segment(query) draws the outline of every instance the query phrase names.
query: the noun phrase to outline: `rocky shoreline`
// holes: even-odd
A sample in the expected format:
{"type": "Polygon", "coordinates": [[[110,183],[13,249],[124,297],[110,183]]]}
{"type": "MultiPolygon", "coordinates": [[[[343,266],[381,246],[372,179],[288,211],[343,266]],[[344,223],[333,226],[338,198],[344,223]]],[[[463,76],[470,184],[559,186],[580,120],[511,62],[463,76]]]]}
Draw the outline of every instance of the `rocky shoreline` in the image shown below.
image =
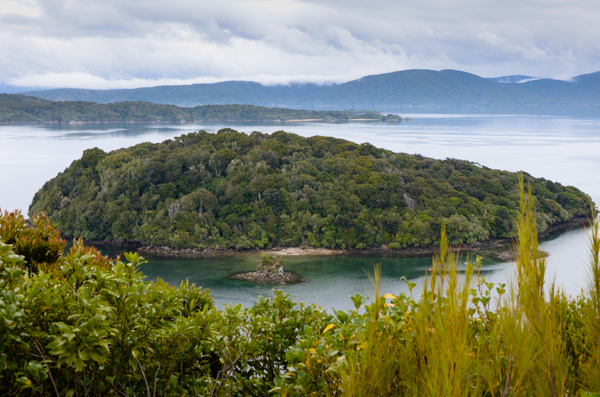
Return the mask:
{"type": "Polygon", "coordinates": [[[292,285],[307,281],[299,275],[293,272],[284,270],[280,273],[271,274],[271,275],[262,273],[258,271],[254,272],[244,272],[231,274],[228,278],[232,279],[252,282],[260,284],[273,285],[292,285]]]}
{"type": "MultiPolygon", "coordinates": [[[[210,248],[204,249],[184,248],[180,249],[156,245],[145,245],[141,243],[118,243],[106,241],[88,241],[93,244],[131,247],[142,253],[146,252],[153,255],[166,256],[199,257],[236,255],[253,253],[286,256],[318,256],[360,254],[374,254],[403,256],[414,255],[433,255],[439,252],[439,248],[435,246],[415,247],[400,249],[390,249],[385,245],[376,248],[360,249],[337,249],[306,247],[277,247],[265,249],[255,249],[239,251],[231,249],[216,249],[210,248]]],[[[484,242],[478,242],[471,244],[465,244],[453,247],[456,251],[480,253],[490,255],[501,261],[511,261],[515,259],[511,239],[491,239],[484,242]]],[[[538,235],[542,238],[559,231],[581,225],[589,225],[588,217],[577,217],[559,224],[553,225],[538,235]]]]}

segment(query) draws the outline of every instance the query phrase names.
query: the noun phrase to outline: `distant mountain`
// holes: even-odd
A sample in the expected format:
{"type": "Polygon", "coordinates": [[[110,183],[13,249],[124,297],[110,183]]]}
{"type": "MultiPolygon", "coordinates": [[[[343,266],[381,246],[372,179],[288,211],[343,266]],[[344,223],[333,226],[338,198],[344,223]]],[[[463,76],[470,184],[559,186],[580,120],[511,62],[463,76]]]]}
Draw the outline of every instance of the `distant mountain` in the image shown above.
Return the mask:
{"type": "Polygon", "coordinates": [[[13,94],[23,93],[33,91],[49,90],[49,88],[39,87],[26,87],[18,86],[2,83],[0,81],[0,93],[13,94]]]}
{"type": "MultiPolygon", "coordinates": [[[[253,82],[237,81],[179,86],[162,86],[146,88],[109,90],[59,89],[29,92],[25,94],[56,101],[88,101],[102,103],[129,101],[145,101],[160,104],[170,104],[182,106],[194,106],[208,104],[249,104],[261,106],[312,109],[378,109],[389,110],[411,106],[547,106],[570,105],[600,105],[600,72],[575,77],[569,81],[546,79],[537,79],[515,84],[502,83],[494,79],[486,79],[473,74],[454,70],[406,70],[392,73],[368,76],[342,84],[323,85],[311,84],[296,84],[268,86],[253,82]]],[[[511,78],[530,76],[505,76],[511,78]]]]}
{"type": "Polygon", "coordinates": [[[108,104],[80,101],[71,101],[55,102],[35,97],[11,94],[0,94],[0,124],[15,123],[95,123],[128,122],[151,123],[177,123],[201,121],[291,121],[298,120],[345,121],[364,120],[398,122],[402,120],[399,116],[390,114],[386,116],[374,111],[324,111],[272,108],[249,105],[207,105],[184,108],[172,105],[156,104],[145,102],[121,102],[108,104]]]}
{"type": "Polygon", "coordinates": [[[542,79],[538,77],[527,76],[521,75],[512,75],[510,76],[506,76],[494,78],[488,78],[488,80],[491,80],[500,83],[523,83],[527,82],[542,79]]]}

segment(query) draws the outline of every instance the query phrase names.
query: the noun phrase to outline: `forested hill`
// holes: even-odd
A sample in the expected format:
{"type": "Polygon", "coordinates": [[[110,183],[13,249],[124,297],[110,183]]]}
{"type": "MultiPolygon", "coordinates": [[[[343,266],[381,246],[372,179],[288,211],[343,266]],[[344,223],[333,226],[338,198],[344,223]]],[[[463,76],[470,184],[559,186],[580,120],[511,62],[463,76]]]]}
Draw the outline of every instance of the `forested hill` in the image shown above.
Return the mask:
{"type": "MultiPolygon", "coordinates": [[[[495,170],[457,159],[438,160],[379,149],[367,143],[359,145],[345,140],[317,136],[305,138],[281,130],[270,135],[257,132],[248,135],[224,128],[215,134],[199,131],[156,144],[146,143],[107,153],[97,148],[86,150],[82,157],[37,191],[29,210],[30,216],[46,211],[63,234],[87,239],[155,244],[177,247],[249,249],[274,245],[366,248],[386,245],[395,248],[436,244],[442,223],[446,223],[451,244],[469,243],[514,235],[513,223],[518,205],[518,174],[495,170]]],[[[588,197],[579,190],[525,174],[533,189],[540,231],[546,230],[548,226],[584,214],[589,207],[588,197]]]]}
{"type": "Polygon", "coordinates": [[[506,83],[512,76],[496,79],[488,79],[469,73],[453,70],[405,70],[397,72],[368,76],[341,84],[322,85],[312,84],[266,85],[245,81],[230,81],[218,83],[107,90],[59,89],[30,92],[26,94],[53,100],[81,100],[102,103],[129,101],[143,101],[184,106],[194,106],[206,104],[227,104],[236,103],[275,107],[311,109],[374,109],[389,110],[412,106],[548,106],[600,105],[600,72],[577,76],[569,81],[546,79],[518,79],[513,83],[506,83]]]}
{"type": "Polygon", "coordinates": [[[208,105],[186,108],[170,105],[163,105],[146,102],[123,102],[106,104],[78,101],[54,102],[39,98],[21,95],[0,94],[0,123],[60,123],[83,122],[132,122],[155,123],[173,123],[203,121],[272,121],[307,120],[337,121],[364,120],[393,121],[401,121],[400,116],[390,114],[383,115],[375,111],[320,111],[274,108],[246,105],[208,105]]]}

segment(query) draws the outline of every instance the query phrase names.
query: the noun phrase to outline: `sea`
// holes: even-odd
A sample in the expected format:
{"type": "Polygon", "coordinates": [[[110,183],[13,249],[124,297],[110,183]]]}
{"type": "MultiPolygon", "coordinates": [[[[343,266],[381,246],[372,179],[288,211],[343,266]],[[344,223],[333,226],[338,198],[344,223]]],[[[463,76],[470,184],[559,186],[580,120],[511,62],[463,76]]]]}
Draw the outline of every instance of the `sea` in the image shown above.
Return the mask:
{"type": "MultiPolygon", "coordinates": [[[[362,122],[330,123],[319,122],[271,123],[241,122],[206,122],[190,124],[34,124],[0,125],[0,210],[20,209],[26,213],[34,195],[44,184],[80,157],[85,149],[96,147],[108,151],[131,146],[141,142],[160,142],[183,134],[201,130],[215,132],[222,128],[232,128],[242,132],[260,131],[266,133],[282,130],[307,137],[317,135],[341,138],[358,143],[366,142],[390,150],[440,159],[453,158],[466,160],[495,169],[521,171],[578,188],[588,194],[596,203],[600,202],[600,106],[571,108],[548,107],[467,109],[411,108],[392,112],[411,119],[400,123],[362,122]]],[[[186,279],[210,290],[217,304],[241,304],[250,307],[259,295],[272,296],[274,288],[282,289],[296,300],[315,304],[328,309],[351,309],[353,305],[349,297],[355,293],[373,294],[367,272],[372,272],[374,263],[381,264],[384,293],[410,292],[403,278],[417,283],[416,292],[422,286],[425,273],[431,264],[431,256],[379,255],[302,256],[284,258],[284,266],[302,275],[307,281],[297,285],[278,287],[258,285],[229,278],[230,273],[254,269],[260,258],[256,253],[229,256],[194,259],[148,256],[149,262],[141,268],[149,281],[160,277],[175,285],[186,279]]],[[[586,286],[588,257],[586,229],[578,227],[549,236],[542,241],[542,249],[549,251],[547,278],[570,295],[578,295],[586,286]]],[[[482,273],[489,281],[508,284],[513,264],[499,262],[489,255],[482,259],[482,273]]],[[[116,255],[122,252],[116,247],[101,247],[106,254],[116,255]]],[[[461,255],[461,263],[475,260],[475,254],[461,255]]]]}

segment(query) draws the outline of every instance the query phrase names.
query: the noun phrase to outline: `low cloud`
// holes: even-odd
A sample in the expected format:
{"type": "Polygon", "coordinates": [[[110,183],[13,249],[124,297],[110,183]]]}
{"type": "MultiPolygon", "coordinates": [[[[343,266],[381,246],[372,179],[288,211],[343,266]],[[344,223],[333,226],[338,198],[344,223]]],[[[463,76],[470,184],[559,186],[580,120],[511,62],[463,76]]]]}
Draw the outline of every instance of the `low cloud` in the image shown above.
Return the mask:
{"type": "Polygon", "coordinates": [[[137,0],[93,0],[68,2],[61,0],[0,0],[0,82],[23,86],[99,88],[131,88],[154,85],[204,83],[228,80],[248,80],[271,84],[284,84],[292,82],[342,82],[368,75],[412,68],[443,69],[460,69],[487,77],[516,74],[561,78],[597,71],[600,59],[600,32],[596,27],[600,14],[600,4],[590,0],[571,2],[567,0],[479,1],[472,0],[403,2],[376,0],[369,2],[353,0],[296,1],[278,0],[251,1],[137,0]]]}

